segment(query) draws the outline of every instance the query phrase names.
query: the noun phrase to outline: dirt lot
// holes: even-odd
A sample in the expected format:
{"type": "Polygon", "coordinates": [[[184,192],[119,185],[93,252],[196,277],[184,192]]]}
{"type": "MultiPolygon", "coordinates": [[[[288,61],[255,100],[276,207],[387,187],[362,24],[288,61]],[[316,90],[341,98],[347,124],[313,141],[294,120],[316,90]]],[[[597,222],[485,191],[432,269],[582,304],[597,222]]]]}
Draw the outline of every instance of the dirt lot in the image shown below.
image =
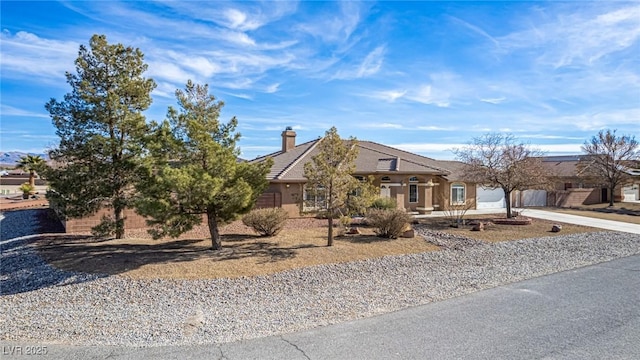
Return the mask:
{"type": "MultiPolygon", "coordinates": [[[[420,237],[390,240],[376,237],[372,229],[360,226],[361,234],[337,237],[332,247],[326,247],[327,220],[309,219],[290,219],[282,232],[274,237],[259,237],[238,221],[222,228],[224,250],[217,252],[210,250],[210,240],[203,237],[184,237],[180,239],[153,240],[142,236],[119,240],[101,240],[86,236],[59,234],[44,235],[36,242],[39,252],[53,265],[59,268],[74,271],[94,273],[119,274],[135,278],[184,278],[188,279],[251,276],[273,273],[289,269],[321,264],[346,262],[389,255],[406,254],[440,250],[420,237]]],[[[434,218],[420,221],[433,229],[475,238],[490,242],[505,241],[530,237],[551,236],[557,234],[550,232],[552,222],[534,219],[532,225],[486,225],[486,230],[481,232],[471,231],[469,226],[450,228],[444,218],[434,218]]],[[[597,229],[564,224],[562,234],[592,231],[597,229]]],[[[493,216],[475,217],[488,222],[493,216]]]]}

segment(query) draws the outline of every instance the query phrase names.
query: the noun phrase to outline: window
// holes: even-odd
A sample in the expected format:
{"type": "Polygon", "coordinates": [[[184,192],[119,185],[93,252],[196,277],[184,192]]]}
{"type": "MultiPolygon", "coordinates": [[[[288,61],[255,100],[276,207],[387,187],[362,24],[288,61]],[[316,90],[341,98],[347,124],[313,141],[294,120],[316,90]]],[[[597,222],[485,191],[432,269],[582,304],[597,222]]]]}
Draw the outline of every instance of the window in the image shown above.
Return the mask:
{"type": "Polygon", "coordinates": [[[305,185],[304,192],[304,202],[303,207],[305,211],[317,210],[325,208],[326,204],[326,195],[323,187],[319,187],[315,189],[308,190],[305,185]]]}
{"type": "MultiPolygon", "coordinates": [[[[417,203],[418,201],[418,185],[416,184],[409,184],[409,203],[417,203]]],[[[409,182],[413,182],[416,183],[418,182],[418,178],[414,176],[414,177],[409,178],[409,182]]]]}
{"type": "Polygon", "coordinates": [[[392,179],[388,176],[384,176],[381,178],[381,182],[390,182],[391,180],[392,179]]]}
{"type": "Polygon", "coordinates": [[[465,197],[465,186],[462,184],[452,184],[451,187],[451,203],[454,204],[461,204],[465,203],[466,198],[465,197]]]}
{"type": "Polygon", "coordinates": [[[412,203],[417,203],[418,201],[418,188],[417,184],[410,184],[409,187],[409,202],[412,203]]]}

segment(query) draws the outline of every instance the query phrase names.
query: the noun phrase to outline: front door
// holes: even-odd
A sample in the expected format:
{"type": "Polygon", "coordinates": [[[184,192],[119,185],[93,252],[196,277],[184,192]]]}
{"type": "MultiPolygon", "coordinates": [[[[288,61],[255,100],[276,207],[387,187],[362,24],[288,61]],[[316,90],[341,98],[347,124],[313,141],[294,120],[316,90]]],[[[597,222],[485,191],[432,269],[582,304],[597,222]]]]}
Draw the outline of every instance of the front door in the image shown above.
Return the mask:
{"type": "Polygon", "coordinates": [[[382,185],[380,189],[380,197],[385,198],[390,198],[391,196],[390,189],[388,186],[384,185],[382,185]]]}

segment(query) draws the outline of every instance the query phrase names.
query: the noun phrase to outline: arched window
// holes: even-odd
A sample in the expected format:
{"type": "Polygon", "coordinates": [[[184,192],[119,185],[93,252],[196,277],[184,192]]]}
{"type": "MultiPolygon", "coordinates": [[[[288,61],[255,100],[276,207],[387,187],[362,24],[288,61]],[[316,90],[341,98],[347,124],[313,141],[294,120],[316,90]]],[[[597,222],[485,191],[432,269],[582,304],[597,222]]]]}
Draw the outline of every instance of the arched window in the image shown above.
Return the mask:
{"type": "Polygon", "coordinates": [[[417,177],[415,176],[412,177],[408,180],[411,182],[417,182],[419,181],[417,177]]]}
{"type": "Polygon", "coordinates": [[[463,184],[457,184],[455,183],[451,185],[451,204],[464,204],[466,199],[465,194],[465,185],[463,184]]]}
{"type": "Polygon", "coordinates": [[[381,178],[381,182],[390,182],[391,180],[392,179],[388,176],[384,176],[381,178]]]}

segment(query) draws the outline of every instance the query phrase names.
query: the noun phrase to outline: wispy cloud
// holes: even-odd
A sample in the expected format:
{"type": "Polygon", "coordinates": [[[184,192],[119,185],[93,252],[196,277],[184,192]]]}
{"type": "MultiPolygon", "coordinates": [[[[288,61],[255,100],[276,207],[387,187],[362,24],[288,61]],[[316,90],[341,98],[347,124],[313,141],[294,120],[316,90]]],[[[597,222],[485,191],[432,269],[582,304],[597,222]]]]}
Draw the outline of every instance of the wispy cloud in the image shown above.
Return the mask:
{"type": "Polygon", "coordinates": [[[506,97],[501,97],[499,98],[484,98],[480,99],[480,101],[492,104],[499,104],[505,101],[506,99],[506,97]]]}
{"type": "Polygon", "coordinates": [[[73,65],[79,46],[77,42],[42,38],[32,33],[21,31],[13,34],[7,30],[3,30],[0,36],[2,43],[2,57],[0,57],[0,64],[3,70],[3,77],[13,77],[17,75],[30,75],[47,78],[64,78],[64,72],[73,69],[73,65]]]}
{"type": "Polygon", "coordinates": [[[460,128],[453,126],[438,126],[432,125],[430,126],[418,126],[415,128],[419,130],[434,131],[454,131],[460,128]]]}
{"type": "Polygon", "coordinates": [[[449,17],[450,19],[456,23],[463,25],[466,28],[470,30],[474,33],[479,35],[484,38],[490,41],[497,48],[501,47],[499,41],[489,34],[481,28],[468,22],[456,17],[450,16],[449,17]]]}
{"type": "Polygon", "coordinates": [[[409,94],[407,98],[412,100],[418,102],[431,105],[435,105],[439,107],[450,107],[450,95],[448,92],[435,89],[430,85],[424,85],[416,91],[409,94]]]}
{"type": "Polygon", "coordinates": [[[49,118],[50,116],[44,112],[36,112],[28,110],[21,109],[4,104],[0,104],[0,112],[4,116],[15,116],[24,117],[49,118]]]}
{"type": "Polygon", "coordinates": [[[536,50],[541,53],[535,61],[557,68],[568,66],[590,66],[599,61],[607,61],[607,55],[629,49],[640,39],[640,6],[636,3],[631,3],[624,7],[608,11],[602,11],[604,3],[594,3],[594,8],[588,7],[584,11],[560,12],[556,15],[551,11],[545,18],[546,20],[534,26],[512,33],[497,39],[506,51],[529,51],[536,50]]]}
{"type": "Polygon", "coordinates": [[[355,66],[351,66],[351,68],[339,70],[331,79],[354,79],[368,77],[374,75],[381,69],[384,60],[385,46],[378,46],[368,54],[360,64],[355,66]]]}

